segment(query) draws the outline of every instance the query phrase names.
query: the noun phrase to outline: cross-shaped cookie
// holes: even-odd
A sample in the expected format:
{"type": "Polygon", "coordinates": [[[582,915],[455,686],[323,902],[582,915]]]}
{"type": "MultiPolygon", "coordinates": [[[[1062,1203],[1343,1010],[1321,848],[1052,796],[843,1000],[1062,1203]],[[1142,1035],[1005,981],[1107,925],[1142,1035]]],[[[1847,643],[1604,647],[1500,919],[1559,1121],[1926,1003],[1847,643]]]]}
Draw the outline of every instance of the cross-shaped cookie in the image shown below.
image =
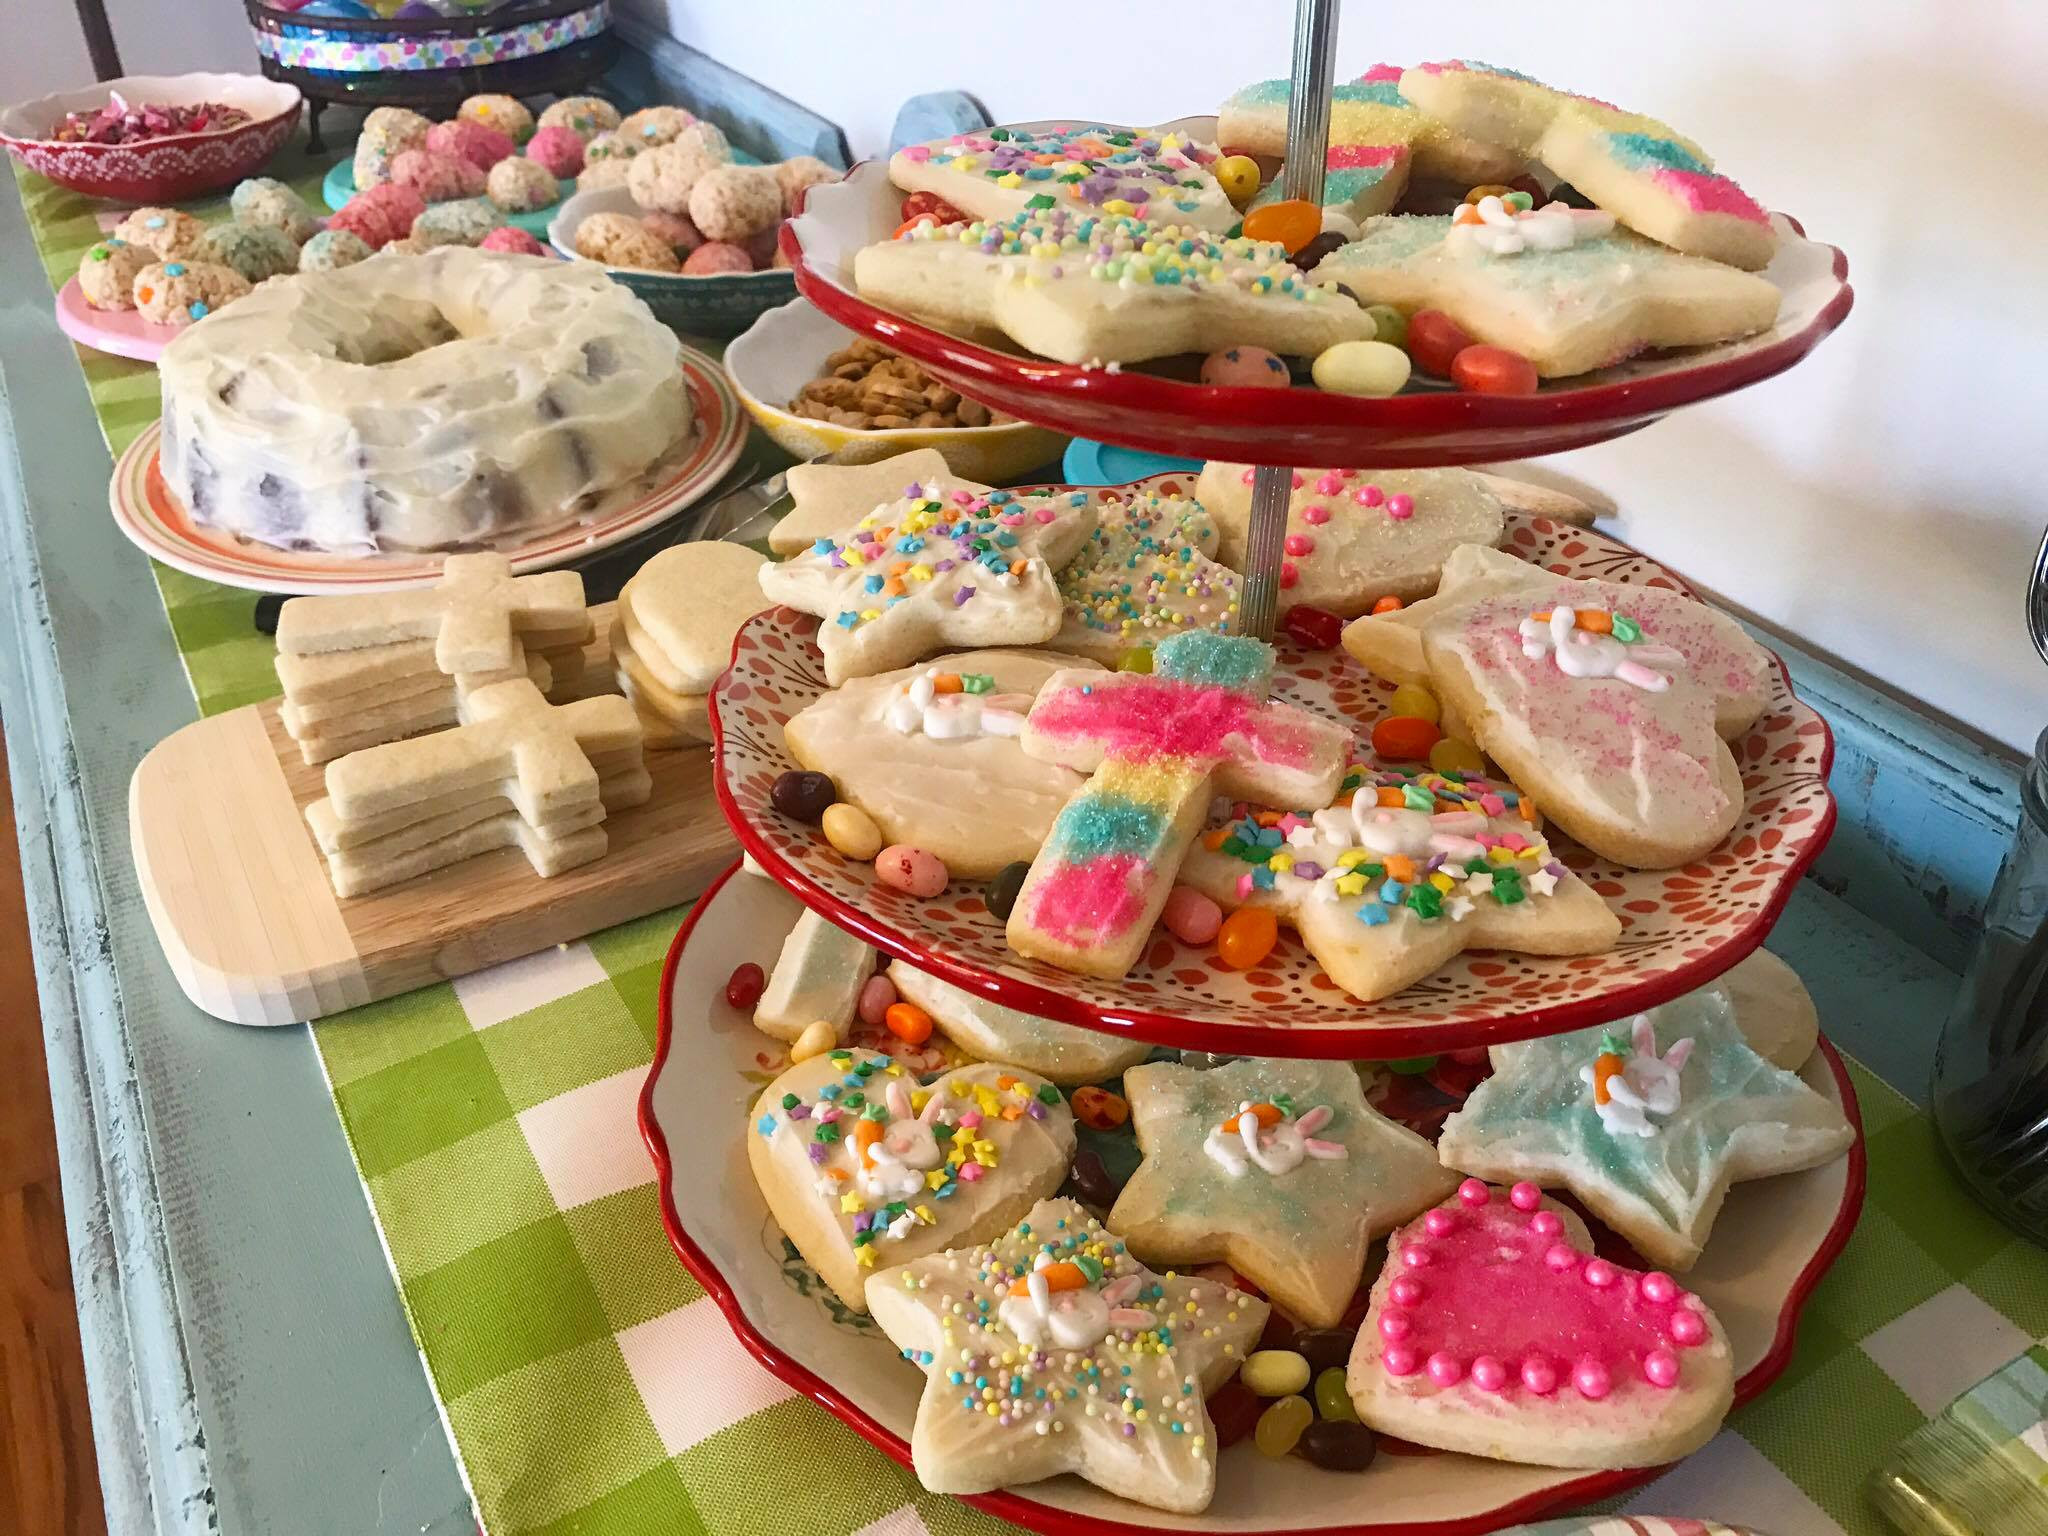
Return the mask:
{"type": "Polygon", "coordinates": [[[311,655],[432,638],[438,670],[450,674],[493,671],[524,665],[516,641],[537,650],[570,638],[587,638],[589,623],[581,575],[566,570],[514,578],[508,558],[489,553],[447,555],[437,586],[396,592],[297,598],[282,605],[276,638],[281,653],[311,655]]]}

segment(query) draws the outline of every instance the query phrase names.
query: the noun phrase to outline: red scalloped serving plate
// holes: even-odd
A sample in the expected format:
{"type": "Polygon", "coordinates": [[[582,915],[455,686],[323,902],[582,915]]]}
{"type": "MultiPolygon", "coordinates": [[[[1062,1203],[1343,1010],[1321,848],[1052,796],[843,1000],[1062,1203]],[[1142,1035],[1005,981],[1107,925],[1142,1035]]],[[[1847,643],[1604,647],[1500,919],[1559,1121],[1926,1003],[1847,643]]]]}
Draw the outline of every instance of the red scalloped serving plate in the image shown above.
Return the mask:
{"type": "MultiPolygon", "coordinates": [[[[639,1102],[639,1125],[655,1162],[664,1226],[684,1265],[710,1293],[745,1348],[784,1383],[818,1402],[901,1464],[910,1465],[908,1438],[923,1380],[870,1321],[848,1311],[786,1245],[747,1167],[744,1129],[753,1099],[787,1063],[785,1047],[758,1033],[723,997],[726,979],[737,962],[770,967],[800,908],[786,891],[735,866],[702,896],[670,946],[659,996],[657,1052],[639,1102]]],[[[1268,1459],[1243,1442],[1221,1453],[1216,1500],[1202,1516],[1174,1516],[1127,1503],[1071,1476],[965,1499],[966,1503],[1046,1536],[1137,1536],[1157,1530],[1237,1536],[1471,1536],[1617,1494],[1650,1480],[1659,1468],[1582,1473],[1479,1460],[1386,1443],[1373,1468],[1357,1476],[1320,1471],[1299,1458],[1268,1459]]],[[[1684,1279],[1721,1317],[1735,1354],[1737,1404],[1759,1394],[1788,1364],[1803,1303],[1847,1242],[1863,1201],[1866,1166],[1857,1101],[1841,1060],[1825,1041],[1801,1074],[1814,1089],[1839,1102],[1859,1134],[1848,1155],[1825,1167],[1733,1187],[1701,1261],[1684,1279]]],[[[854,1043],[892,1052],[919,1073],[952,1065],[940,1037],[914,1048],[881,1031],[857,1026],[854,1043]]],[[[1603,1234],[1600,1251],[1623,1262],[1637,1262],[1603,1234]]],[[[794,1487],[831,1469],[790,1467],[794,1487]]],[[[1676,1522],[1668,1536],[1712,1536],[1676,1522]]]]}
{"type": "MultiPolygon", "coordinates": [[[[1427,467],[1536,456],[1582,447],[1639,429],[1676,408],[1730,393],[1790,368],[1844,321],[1854,302],[1845,254],[1807,239],[1794,219],[1776,215],[1780,252],[1764,273],[1784,294],[1778,321],[1758,336],[1710,347],[1648,354],[1517,397],[1422,389],[1384,400],[1353,397],[1308,388],[1215,388],[1143,371],[1071,366],[977,344],[861,299],[852,277],[853,256],[861,247],[891,238],[899,224],[902,194],[889,183],[885,162],[867,161],[840,183],[814,187],[780,238],[802,294],[839,322],[909,356],[964,394],[1046,428],[1159,453],[1294,467],[1427,467]]],[[[1215,117],[1189,117],[1161,127],[1213,142],[1215,117]]],[[[1020,125],[1037,131],[1062,125],[1049,121],[1020,125]]]]}
{"type": "MultiPolygon", "coordinates": [[[[1833,740],[1822,718],[1795,698],[1780,664],[1764,714],[1734,748],[1746,789],[1743,815],[1722,845],[1693,865],[1662,871],[1629,871],[1564,842],[1559,855],[1602,895],[1623,922],[1620,943],[1603,955],[1555,958],[1472,950],[1395,996],[1367,1005],[1340,991],[1290,931],[1257,970],[1231,971],[1210,948],[1185,947],[1159,930],[1139,963],[1120,981],[1072,975],[1014,954],[976,883],[956,882],[936,898],[920,900],[879,884],[868,864],[842,858],[816,828],[775,811],[769,793],[776,775],[799,766],[784,748],[782,725],[826,689],[812,618],[779,608],[756,616],[738,633],[732,665],[712,694],[716,792],[743,846],[805,903],[892,955],[1026,1012],[1176,1047],[1265,1056],[1388,1059],[1603,1024],[1706,984],[1759,945],[1833,829],[1835,806],[1827,785],[1833,740]]],[[[1603,534],[1511,511],[1506,549],[1562,575],[1690,590],[1666,569],[1603,534]]],[[[1306,652],[1280,637],[1279,695],[1369,732],[1392,690],[1339,650],[1306,652]]],[[[1171,474],[1136,482],[1136,490],[1171,494],[1186,482],[1171,474]]]]}

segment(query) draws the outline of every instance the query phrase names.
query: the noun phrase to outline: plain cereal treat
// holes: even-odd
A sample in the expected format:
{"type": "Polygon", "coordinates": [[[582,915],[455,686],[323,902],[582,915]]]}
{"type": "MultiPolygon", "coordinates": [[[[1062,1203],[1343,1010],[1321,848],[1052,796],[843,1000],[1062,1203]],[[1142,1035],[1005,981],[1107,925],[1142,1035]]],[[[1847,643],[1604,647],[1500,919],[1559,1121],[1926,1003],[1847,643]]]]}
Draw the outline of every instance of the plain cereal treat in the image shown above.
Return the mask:
{"type": "Polygon", "coordinates": [[[680,107],[661,105],[641,109],[625,117],[612,131],[635,146],[636,151],[658,147],[674,141],[684,130],[699,121],[695,115],[680,107]]]}
{"type": "Polygon", "coordinates": [[[588,95],[563,98],[544,109],[539,118],[539,128],[543,130],[558,127],[566,128],[585,141],[617,129],[621,124],[621,117],[616,107],[600,98],[588,95]]]}
{"type": "Polygon", "coordinates": [[[310,208],[292,188],[272,178],[250,178],[238,184],[232,193],[230,206],[233,218],[242,224],[272,227],[281,230],[296,244],[303,245],[319,228],[310,208]]]}
{"type": "Polygon", "coordinates": [[[476,198],[438,204],[429,207],[414,223],[411,236],[422,250],[447,245],[475,246],[492,230],[504,225],[504,215],[488,199],[476,198]]]}
{"type": "Polygon", "coordinates": [[[251,291],[251,284],[232,268],[213,263],[181,260],[154,264],[136,275],[133,292],[135,305],[146,322],[183,328],[251,291]]]}
{"type": "Polygon", "coordinates": [[[355,188],[360,191],[391,181],[391,161],[404,151],[423,147],[431,125],[424,116],[403,107],[378,107],[369,113],[358,136],[352,168],[355,188]]]}
{"type": "Polygon", "coordinates": [[[598,160],[587,160],[577,179],[579,190],[593,190],[609,187],[628,186],[628,169],[632,162],[629,158],[615,157],[598,160]]]}
{"type": "Polygon", "coordinates": [[[328,229],[315,234],[300,250],[300,268],[301,272],[331,271],[352,265],[374,254],[373,248],[359,236],[344,229],[328,229]]]}
{"type": "Polygon", "coordinates": [[[300,249],[283,230],[269,226],[231,221],[208,228],[196,244],[192,253],[197,260],[231,267],[251,284],[298,270],[300,249]]]}
{"type": "Polygon", "coordinates": [[[783,214],[783,196],[774,174],[762,168],[726,164],[706,171],[696,182],[689,195],[687,210],[692,221],[708,240],[741,243],[766,230],[772,230],[783,214]]]}
{"type": "Polygon", "coordinates": [[[501,94],[478,94],[465,99],[457,110],[457,118],[473,122],[507,136],[517,143],[522,142],[534,132],[535,122],[532,112],[514,97],[501,94]]]}
{"type": "Polygon", "coordinates": [[[842,179],[844,173],[811,156],[798,156],[769,167],[775,177],[783,199],[783,215],[794,216],[798,199],[811,186],[836,182],[842,179]]]}
{"type": "Polygon", "coordinates": [[[638,156],[629,168],[627,182],[635,201],[645,209],[687,213],[691,193],[698,180],[712,170],[730,163],[732,151],[722,131],[710,123],[694,123],[672,141],[638,156]]]}
{"type": "Polygon", "coordinates": [[[133,282],[138,273],[157,259],[148,249],[111,237],[95,245],[86,252],[77,273],[79,285],[87,304],[96,309],[123,311],[134,309],[133,282]]]}
{"type": "Polygon", "coordinates": [[[500,208],[510,212],[529,212],[550,206],[559,199],[560,189],[557,179],[540,163],[532,159],[514,156],[501,161],[491,169],[487,179],[487,190],[490,201],[500,208]]]}
{"type": "Polygon", "coordinates": [[[131,212],[115,228],[113,233],[116,238],[151,251],[159,259],[167,259],[190,252],[204,230],[204,225],[193,216],[172,208],[144,207],[131,212]]]}
{"type": "Polygon", "coordinates": [[[579,255],[607,266],[635,268],[676,274],[681,268],[674,251],[629,214],[599,213],[585,218],[576,229],[575,246],[579,255]]]}

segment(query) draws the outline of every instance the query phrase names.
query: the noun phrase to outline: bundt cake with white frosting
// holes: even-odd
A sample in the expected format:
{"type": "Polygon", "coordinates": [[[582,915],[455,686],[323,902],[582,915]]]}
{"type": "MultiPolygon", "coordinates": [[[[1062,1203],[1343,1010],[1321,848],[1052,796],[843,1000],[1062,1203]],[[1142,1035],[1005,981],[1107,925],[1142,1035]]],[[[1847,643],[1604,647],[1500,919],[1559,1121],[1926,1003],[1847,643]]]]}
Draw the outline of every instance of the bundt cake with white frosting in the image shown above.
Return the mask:
{"type": "Polygon", "coordinates": [[[164,480],[196,521],[277,547],[339,551],[436,550],[488,546],[535,535],[584,517],[671,456],[691,427],[676,337],[629,291],[588,265],[452,247],[273,280],[167,345],[161,359],[164,480]]]}

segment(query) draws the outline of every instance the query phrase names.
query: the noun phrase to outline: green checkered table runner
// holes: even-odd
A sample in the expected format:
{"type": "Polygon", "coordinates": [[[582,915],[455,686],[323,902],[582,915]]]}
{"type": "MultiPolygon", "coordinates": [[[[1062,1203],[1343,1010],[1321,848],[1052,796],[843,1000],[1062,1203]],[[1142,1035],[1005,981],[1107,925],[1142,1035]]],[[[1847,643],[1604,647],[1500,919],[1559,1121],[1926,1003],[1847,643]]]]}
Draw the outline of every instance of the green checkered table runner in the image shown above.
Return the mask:
{"type": "MultiPolygon", "coordinates": [[[[997,1531],[1000,1523],[920,1489],[906,1472],[743,1354],[715,1306],[669,1250],[634,1112],[653,1048],[660,962],[681,913],[671,910],[554,950],[317,1024],[313,1031],[409,1320],[490,1536],[714,1531],[721,1536],[910,1536],[997,1531]]],[[[1807,1306],[1789,1370],[1705,1449],[1618,1508],[1707,1514],[1787,1536],[1879,1536],[1884,1528],[1859,1488],[1898,1440],[2048,1331],[2048,1258],[2010,1235],[1967,1197],[1943,1164],[1930,1121],[1895,1091],[1852,1063],[1868,1134],[1869,1196],[1860,1227],[1807,1306]]],[[[270,643],[251,628],[252,596],[157,569],[165,607],[203,712],[220,711],[275,692],[270,643]]],[[[108,443],[117,453],[158,411],[153,369],[80,351],[108,443]]],[[[21,187],[54,288],[100,229],[85,201],[24,173],[21,187]]],[[[300,158],[283,172],[308,187],[315,172],[300,158]]]]}

